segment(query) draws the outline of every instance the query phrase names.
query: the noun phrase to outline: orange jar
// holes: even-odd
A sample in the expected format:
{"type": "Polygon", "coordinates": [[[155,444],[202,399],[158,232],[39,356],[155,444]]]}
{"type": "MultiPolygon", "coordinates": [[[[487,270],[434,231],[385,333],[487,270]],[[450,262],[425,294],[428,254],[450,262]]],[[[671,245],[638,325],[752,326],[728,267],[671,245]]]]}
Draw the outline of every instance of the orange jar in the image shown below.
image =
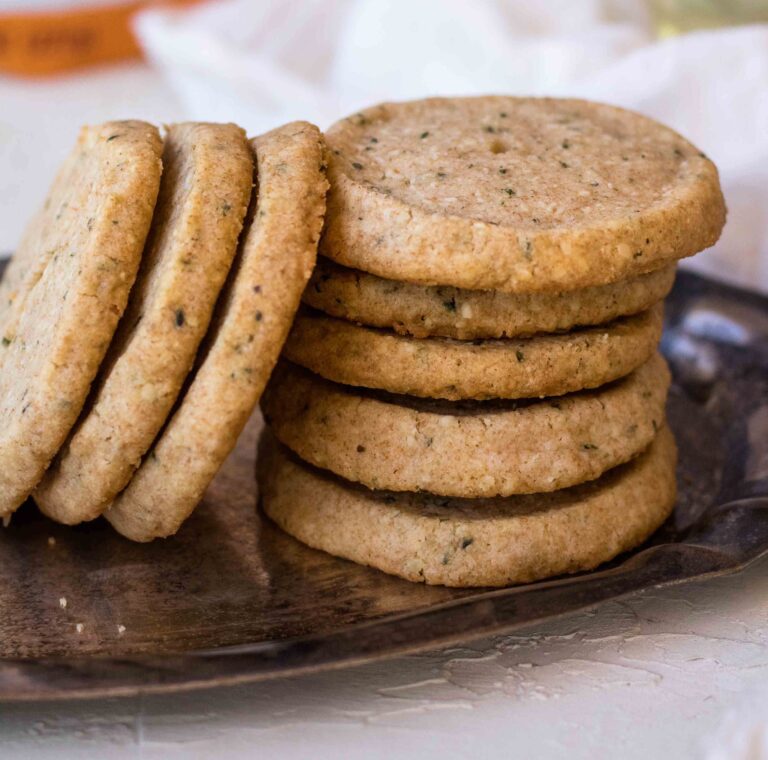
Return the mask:
{"type": "Polygon", "coordinates": [[[188,5],[196,0],[57,0],[39,2],[0,2],[0,73],[33,76],[47,75],[91,65],[113,62],[140,56],[140,50],[131,30],[131,18],[140,9],[155,5],[188,5]]]}

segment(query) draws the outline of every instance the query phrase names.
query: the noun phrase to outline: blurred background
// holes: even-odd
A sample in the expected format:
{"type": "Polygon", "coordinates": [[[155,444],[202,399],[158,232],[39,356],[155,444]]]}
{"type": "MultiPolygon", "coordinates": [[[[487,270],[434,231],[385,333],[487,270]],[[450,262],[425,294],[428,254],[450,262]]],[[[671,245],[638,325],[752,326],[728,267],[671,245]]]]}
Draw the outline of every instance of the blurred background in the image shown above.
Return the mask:
{"type": "Polygon", "coordinates": [[[74,141],[79,125],[114,118],[142,118],[162,123],[185,119],[237,121],[253,135],[291,119],[305,118],[325,127],[338,117],[378,101],[461,94],[574,95],[613,103],[643,112],[676,128],[712,157],[720,168],[730,216],[722,241],[692,266],[731,282],[768,291],[768,0],[363,0],[239,0],[155,2],[95,0],[0,0],[0,251],[13,251],[26,220],[43,198],[56,167],[74,141]]]}

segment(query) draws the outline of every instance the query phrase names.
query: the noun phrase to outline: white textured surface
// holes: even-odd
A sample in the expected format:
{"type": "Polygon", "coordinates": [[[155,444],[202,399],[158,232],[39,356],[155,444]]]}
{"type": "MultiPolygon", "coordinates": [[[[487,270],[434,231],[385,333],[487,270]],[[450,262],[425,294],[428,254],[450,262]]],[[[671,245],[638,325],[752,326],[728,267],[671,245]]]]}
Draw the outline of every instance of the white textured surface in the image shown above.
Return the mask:
{"type": "Polygon", "coordinates": [[[0,756],[32,758],[187,758],[306,757],[535,758],[708,758],[712,760],[758,760],[768,756],[768,736],[760,733],[768,708],[768,562],[758,563],[742,574],[640,595],[513,635],[470,645],[332,673],[184,695],[63,704],[0,706],[0,756]]]}

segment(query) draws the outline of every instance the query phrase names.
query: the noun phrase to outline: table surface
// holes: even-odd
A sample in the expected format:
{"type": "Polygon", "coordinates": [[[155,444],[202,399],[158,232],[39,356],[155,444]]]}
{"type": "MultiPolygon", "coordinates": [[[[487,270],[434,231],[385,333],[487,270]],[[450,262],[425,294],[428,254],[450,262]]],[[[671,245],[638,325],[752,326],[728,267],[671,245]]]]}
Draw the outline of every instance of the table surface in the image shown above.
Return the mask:
{"type": "MultiPolygon", "coordinates": [[[[469,645],[330,673],[183,695],[61,703],[0,705],[0,757],[50,758],[182,758],[297,757],[453,757],[622,758],[768,758],[768,559],[735,576],[651,592],[509,635],[469,645]]],[[[53,111],[61,121],[51,130],[50,86],[0,81],[0,98],[5,106],[0,117],[0,192],[17,200],[2,216],[0,250],[11,250],[19,236],[21,219],[38,204],[54,167],[73,139],[77,124],[127,115],[171,121],[182,114],[169,91],[149,71],[125,69],[88,80],[66,80],[55,85],[57,101],[70,107],[53,111]]]]}
{"type": "Polygon", "coordinates": [[[768,756],[768,559],[737,575],[645,593],[516,633],[453,648],[335,672],[189,694],[64,703],[0,705],[0,756],[31,758],[204,758],[281,757],[412,757],[426,758],[497,757],[590,759],[595,757],[749,759],[768,756]]]}

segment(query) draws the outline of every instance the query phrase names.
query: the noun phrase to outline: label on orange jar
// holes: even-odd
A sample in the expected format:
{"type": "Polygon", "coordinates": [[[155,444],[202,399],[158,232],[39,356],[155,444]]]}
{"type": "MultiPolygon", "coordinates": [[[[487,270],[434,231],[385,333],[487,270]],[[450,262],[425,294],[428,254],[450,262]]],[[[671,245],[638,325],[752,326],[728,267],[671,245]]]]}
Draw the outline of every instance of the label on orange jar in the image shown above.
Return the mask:
{"type": "Polygon", "coordinates": [[[140,50],[131,29],[131,18],[137,11],[152,5],[189,5],[199,0],[133,0],[90,7],[71,3],[69,7],[31,12],[0,12],[0,73],[39,76],[95,64],[107,63],[139,56],[140,50]]]}

